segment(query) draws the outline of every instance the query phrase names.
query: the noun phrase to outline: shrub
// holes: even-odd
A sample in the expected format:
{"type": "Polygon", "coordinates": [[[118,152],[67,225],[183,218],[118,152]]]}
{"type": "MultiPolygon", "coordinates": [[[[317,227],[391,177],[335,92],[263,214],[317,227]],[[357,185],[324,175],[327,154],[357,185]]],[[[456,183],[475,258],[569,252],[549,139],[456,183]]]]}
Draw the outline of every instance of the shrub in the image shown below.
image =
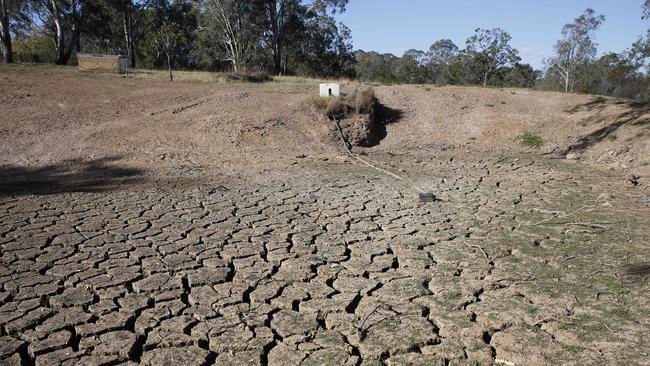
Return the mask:
{"type": "Polygon", "coordinates": [[[534,148],[538,148],[542,146],[544,144],[543,139],[539,136],[528,132],[523,135],[519,137],[520,142],[522,145],[534,148]]]}
{"type": "Polygon", "coordinates": [[[262,72],[232,72],[226,74],[226,79],[230,81],[241,82],[257,83],[261,83],[274,80],[268,73],[262,72]]]}

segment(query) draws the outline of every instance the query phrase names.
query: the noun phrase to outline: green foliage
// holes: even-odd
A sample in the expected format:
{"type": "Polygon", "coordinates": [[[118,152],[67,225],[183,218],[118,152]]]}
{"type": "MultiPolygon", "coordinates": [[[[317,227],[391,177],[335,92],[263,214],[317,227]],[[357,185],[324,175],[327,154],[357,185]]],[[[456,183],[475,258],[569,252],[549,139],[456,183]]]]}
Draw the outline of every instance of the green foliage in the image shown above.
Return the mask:
{"type": "Polygon", "coordinates": [[[533,148],[539,148],[544,145],[543,139],[539,136],[528,132],[519,137],[519,139],[520,143],[524,146],[530,147],[533,148]]]}
{"type": "Polygon", "coordinates": [[[56,52],[52,40],[45,35],[39,34],[29,34],[31,35],[21,37],[14,40],[13,44],[14,60],[18,62],[53,63],[56,58],[56,52]]]}

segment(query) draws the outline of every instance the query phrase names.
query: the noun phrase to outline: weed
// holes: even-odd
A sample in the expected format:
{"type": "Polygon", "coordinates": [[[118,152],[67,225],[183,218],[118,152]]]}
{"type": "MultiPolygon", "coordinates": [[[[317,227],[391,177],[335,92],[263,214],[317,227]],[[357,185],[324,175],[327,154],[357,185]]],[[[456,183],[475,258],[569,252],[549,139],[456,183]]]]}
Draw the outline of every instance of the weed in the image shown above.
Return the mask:
{"type": "Polygon", "coordinates": [[[536,315],[538,313],[538,309],[537,308],[533,306],[527,305],[525,308],[526,313],[532,316],[536,315]]]}
{"type": "Polygon", "coordinates": [[[483,345],[481,343],[475,342],[472,346],[468,348],[468,351],[471,352],[476,352],[482,349],[483,345]]]}
{"type": "Polygon", "coordinates": [[[612,314],[612,315],[618,318],[628,320],[631,318],[628,310],[623,308],[616,308],[609,312],[612,314]]]}
{"type": "Polygon", "coordinates": [[[548,270],[542,274],[543,277],[549,279],[557,279],[561,278],[561,273],[555,270],[548,270]]]}
{"type": "Polygon", "coordinates": [[[480,361],[476,360],[473,360],[468,363],[469,366],[481,366],[481,365],[480,361]]]}
{"type": "Polygon", "coordinates": [[[616,141],[618,138],[618,136],[616,134],[612,133],[607,136],[608,140],[612,141],[616,141]]]}
{"type": "Polygon", "coordinates": [[[538,148],[542,146],[544,144],[543,140],[540,136],[530,133],[527,132],[519,137],[520,142],[522,145],[534,148],[538,148]]]}
{"type": "Polygon", "coordinates": [[[537,333],[540,332],[541,328],[538,326],[524,324],[522,327],[524,329],[529,331],[533,333],[537,333]]]}
{"type": "Polygon", "coordinates": [[[562,348],[566,351],[575,354],[581,353],[583,350],[583,348],[579,346],[575,345],[562,345],[562,348]]]}

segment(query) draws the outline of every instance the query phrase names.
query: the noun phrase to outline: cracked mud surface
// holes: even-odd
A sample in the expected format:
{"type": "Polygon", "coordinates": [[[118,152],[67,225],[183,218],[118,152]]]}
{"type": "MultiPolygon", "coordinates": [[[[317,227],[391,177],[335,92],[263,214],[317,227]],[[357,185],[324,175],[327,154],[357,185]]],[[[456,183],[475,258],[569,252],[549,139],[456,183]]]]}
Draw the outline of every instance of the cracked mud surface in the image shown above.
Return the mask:
{"type": "Polygon", "coordinates": [[[647,191],[625,187],[616,174],[538,158],[492,158],[421,153],[408,155],[377,154],[370,157],[383,166],[398,171],[442,200],[421,205],[408,187],[358,165],[310,162],[254,181],[204,177],[181,184],[146,182],[108,190],[0,197],[0,364],[71,365],[123,364],[244,365],[332,365],[649,364],[648,248],[650,213],[647,191]]]}

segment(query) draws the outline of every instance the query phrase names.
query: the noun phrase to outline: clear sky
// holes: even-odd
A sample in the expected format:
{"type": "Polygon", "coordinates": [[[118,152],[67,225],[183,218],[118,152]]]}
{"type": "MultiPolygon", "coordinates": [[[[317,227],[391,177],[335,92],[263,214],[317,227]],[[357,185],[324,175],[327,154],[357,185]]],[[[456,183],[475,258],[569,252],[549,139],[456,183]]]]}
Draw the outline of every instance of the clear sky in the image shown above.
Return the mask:
{"type": "Polygon", "coordinates": [[[350,0],[346,13],[336,16],[351,29],[354,48],[366,51],[374,50],[383,53],[392,53],[400,57],[409,48],[428,50],[429,46],[438,39],[449,38],[461,48],[465,47],[465,41],[477,27],[488,28],[501,27],[512,35],[512,45],[518,49],[523,60],[537,68],[542,67],[542,59],[552,55],[553,46],[558,39],[563,25],[572,21],[588,7],[606,16],[606,20],[596,34],[599,54],[609,51],[620,52],[627,48],[650,27],[650,20],[641,20],[641,7],[644,0],[350,0]]]}

